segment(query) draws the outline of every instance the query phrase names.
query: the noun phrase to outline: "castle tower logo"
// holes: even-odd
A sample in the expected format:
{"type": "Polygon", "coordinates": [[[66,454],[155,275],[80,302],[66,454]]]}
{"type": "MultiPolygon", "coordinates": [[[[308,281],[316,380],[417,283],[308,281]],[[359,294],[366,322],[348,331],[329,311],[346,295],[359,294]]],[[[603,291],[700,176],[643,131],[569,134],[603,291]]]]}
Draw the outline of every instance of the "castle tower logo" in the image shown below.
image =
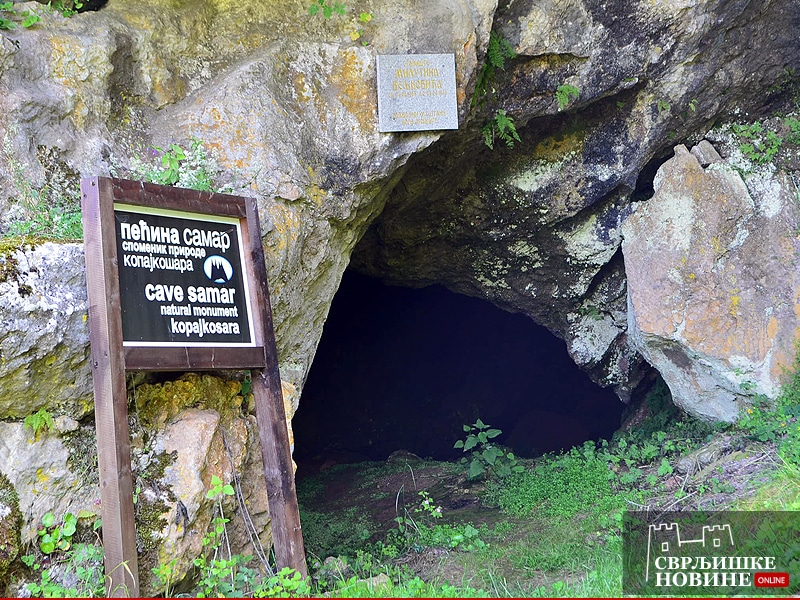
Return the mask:
{"type": "Polygon", "coordinates": [[[217,254],[207,257],[203,265],[203,270],[208,279],[217,284],[226,284],[233,276],[233,265],[225,258],[217,254]]]}
{"type": "Polygon", "coordinates": [[[659,557],[667,555],[679,555],[693,548],[709,548],[715,551],[732,550],[734,546],[733,536],[730,524],[708,525],[703,526],[699,537],[691,539],[682,539],[680,525],[675,522],[670,523],[650,524],[648,528],[647,551],[645,577],[645,581],[649,583],[651,568],[659,557]]]}

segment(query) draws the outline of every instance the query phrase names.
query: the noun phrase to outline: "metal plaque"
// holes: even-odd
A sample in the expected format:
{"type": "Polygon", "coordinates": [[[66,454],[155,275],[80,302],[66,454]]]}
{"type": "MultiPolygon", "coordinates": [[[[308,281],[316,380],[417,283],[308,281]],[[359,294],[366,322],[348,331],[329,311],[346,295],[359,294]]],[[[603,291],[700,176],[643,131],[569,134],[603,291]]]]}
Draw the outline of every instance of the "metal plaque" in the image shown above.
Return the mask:
{"type": "Polygon", "coordinates": [[[379,131],[385,132],[458,129],[457,91],[455,73],[455,58],[453,54],[411,54],[407,55],[378,55],[377,60],[377,82],[379,131]]]}

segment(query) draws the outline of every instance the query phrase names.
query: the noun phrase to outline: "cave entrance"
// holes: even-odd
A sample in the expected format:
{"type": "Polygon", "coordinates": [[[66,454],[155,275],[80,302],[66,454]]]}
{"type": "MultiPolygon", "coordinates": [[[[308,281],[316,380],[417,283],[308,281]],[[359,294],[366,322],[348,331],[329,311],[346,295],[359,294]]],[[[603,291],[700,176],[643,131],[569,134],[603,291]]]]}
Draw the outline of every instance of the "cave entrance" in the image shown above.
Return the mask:
{"type": "Polygon", "coordinates": [[[386,286],[381,281],[347,270],[336,295],[293,422],[296,459],[302,471],[303,463],[383,460],[396,450],[405,450],[426,458],[449,461],[462,455],[452,444],[465,436],[462,425],[481,420],[504,433],[496,439],[524,457],[566,448],[590,439],[609,438],[619,426],[623,405],[611,389],[599,388],[568,356],[564,342],[523,315],[508,313],[484,301],[450,292],[439,285],[420,289],[386,286]]]}

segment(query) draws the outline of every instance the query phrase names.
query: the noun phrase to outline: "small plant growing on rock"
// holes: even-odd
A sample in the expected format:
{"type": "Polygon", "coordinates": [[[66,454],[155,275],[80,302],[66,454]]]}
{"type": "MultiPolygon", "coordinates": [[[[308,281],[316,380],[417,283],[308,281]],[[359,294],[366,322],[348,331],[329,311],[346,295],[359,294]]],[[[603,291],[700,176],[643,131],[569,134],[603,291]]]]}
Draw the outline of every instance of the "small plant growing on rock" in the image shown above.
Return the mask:
{"type": "Polygon", "coordinates": [[[0,3],[0,30],[14,30],[17,26],[16,19],[22,18],[20,23],[23,28],[28,28],[38,23],[41,19],[40,15],[34,11],[27,10],[20,13],[16,12],[14,6],[14,2],[9,1],[0,3]]]}
{"type": "Polygon", "coordinates": [[[308,8],[309,15],[313,16],[320,12],[323,15],[325,19],[329,19],[335,13],[341,15],[345,15],[346,11],[346,7],[343,3],[339,2],[332,4],[328,4],[327,0],[315,0],[308,8]]]}
{"type": "Polygon", "coordinates": [[[484,143],[491,149],[493,149],[495,139],[498,138],[503,141],[511,149],[516,141],[520,143],[521,139],[516,129],[513,119],[507,115],[504,110],[498,110],[493,119],[484,124],[481,130],[484,136],[484,143]]]}
{"type": "Polygon", "coordinates": [[[743,140],[740,145],[740,149],[743,155],[754,163],[761,165],[768,163],[776,156],[784,140],[771,130],[765,130],[760,122],[756,122],[749,125],[741,125],[735,124],[731,127],[731,131],[738,137],[743,140]]]}
{"type": "Polygon", "coordinates": [[[185,149],[177,143],[170,143],[166,149],[155,147],[152,151],[153,156],[158,160],[156,165],[149,164],[136,157],[131,161],[130,170],[131,176],[149,182],[164,185],[170,185],[203,191],[216,191],[214,187],[214,179],[218,176],[220,169],[213,154],[205,149],[201,140],[195,137],[190,137],[189,149],[185,149]]]}
{"type": "Polygon", "coordinates": [[[472,106],[476,105],[483,102],[487,94],[494,79],[497,70],[505,70],[506,60],[515,58],[516,56],[514,49],[506,39],[499,33],[491,32],[485,61],[478,76],[478,78],[471,102],[472,106]]]}
{"type": "Polygon", "coordinates": [[[555,94],[558,107],[560,111],[564,110],[570,103],[572,98],[577,99],[580,95],[580,90],[578,87],[568,84],[562,84],[557,87],[555,94]]]}
{"type": "Polygon", "coordinates": [[[38,439],[40,433],[45,432],[54,427],[54,420],[48,411],[44,407],[37,412],[26,417],[23,422],[25,429],[30,429],[33,435],[35,441],[38,439]]]}
{"type": "Polygon", "coordinates": [[[75,533],[77,528],[77,517],[69,512],[64,515],[61,522],[57,523],[55,515],[51,512],[47,512],[42,519],[42,528],[38,530],[39,542],[39,546],[42,552],[46,554],[50,554],[57,550],[61,550],[65,551],[70,549],[72,537],[75,533]]]}
{"type": "Polygon", "coordinates": [[[488,470],[497,476],[502,477],[517,473],[524,472],[524,467],[518,464],[515,454],[506,451],[490,441],[502,434],[501,430],[492,428],[484,423],[480,418],[473,425],[464,425],[463,430],[469,435],[463,440],[459,440],[455,443],[454,448],[460,448],[464,452],[471,452],[470,457],[461,458],[461,463],[467,465],[467,474],[470,479],[475,479],[481,476],[488,470]]]}

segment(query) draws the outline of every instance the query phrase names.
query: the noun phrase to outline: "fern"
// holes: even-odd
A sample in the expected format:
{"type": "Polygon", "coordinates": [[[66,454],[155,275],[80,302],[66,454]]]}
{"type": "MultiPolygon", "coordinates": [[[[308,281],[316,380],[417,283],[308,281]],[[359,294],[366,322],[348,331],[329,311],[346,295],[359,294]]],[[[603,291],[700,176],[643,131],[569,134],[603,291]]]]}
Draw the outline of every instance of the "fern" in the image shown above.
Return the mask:
{"type": "Polygon", "coordinates": [[[480,102],[486,95],[495,75],[497,69],[504,70],[505,66],[506,60],[515,58],[516,54],[510,43],[499,33],[491,32],[489,42],[487,49],[487,57],[485,62],[480,71],[472,99],[471,105],[474,106],[480,102]]]}
{"type": "Polygon", "coordinates": [[[25,429],[30,429],[33,434],[34,439],[38,439],[40,432],[45,432],[53,428],[54,428],[54,421],[51,415],[46,409],[42,408],[37,412],[26,417],[23,422],[25,429]]]}
{"type": "Polygon", "coordinates": [[[493,68],[504,69],[506,59],[511,59],[516,57],[516,53],[508,41],[501,35],[491,31],[487,52],[487,58],[488,62],[493,68]]]}
{"type": "Polygon", "coordinates": [[[555,94],[559,110],[564,110],[569,104],[572,97],[576,99],[580,96],[580,91],[578,87],[568,84],[558,85],[558,87],[555,94]]]}
{"type": "Polygon", "coordinates": [[[516,142],[521,142],[521,139],[516,129],[513,119],[507,115],[504,110],[498,110],[495,114],[493,120],[488,122],[481,128],[484,138],[484,142],[490,149],[494,149],[494,143],[496,137],[505,142],[507,147],[512,148],[516,142]]]}

